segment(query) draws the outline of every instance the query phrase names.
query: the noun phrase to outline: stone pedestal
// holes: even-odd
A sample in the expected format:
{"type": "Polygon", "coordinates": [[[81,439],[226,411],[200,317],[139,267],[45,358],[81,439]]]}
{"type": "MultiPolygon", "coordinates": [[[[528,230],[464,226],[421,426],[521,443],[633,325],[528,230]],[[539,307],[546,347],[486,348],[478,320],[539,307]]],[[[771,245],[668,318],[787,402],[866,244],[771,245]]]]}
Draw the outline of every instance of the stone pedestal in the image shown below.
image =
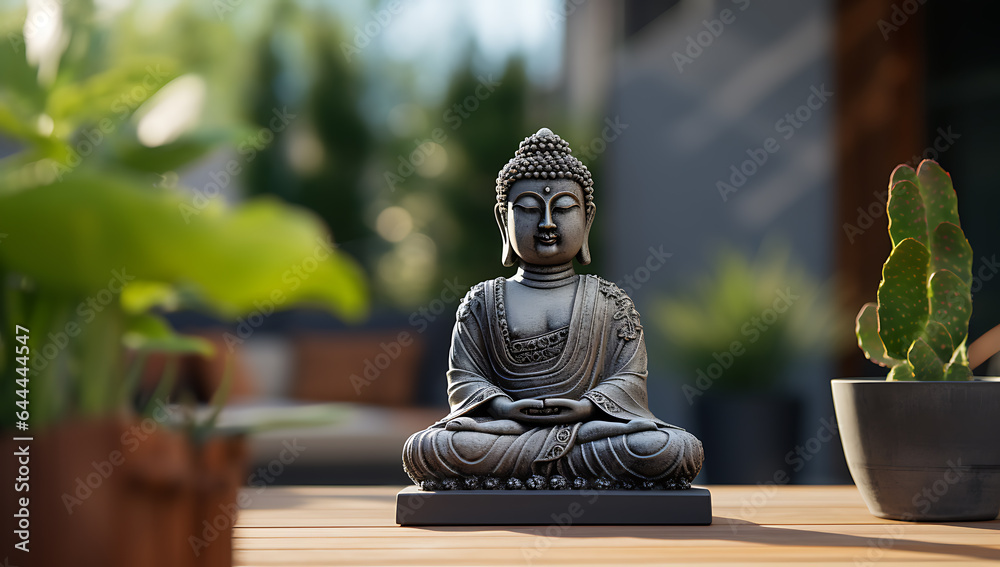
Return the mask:
{"type": "Polygon", "coordinates": [[[396,523],[405,526],[435,525],[709,525],[712,520],[711,496],[709,491],[703,488],[657,491],[633,490],[481,490],[423,491],[414,485],[400,491],[396,500],[396,523]]]}

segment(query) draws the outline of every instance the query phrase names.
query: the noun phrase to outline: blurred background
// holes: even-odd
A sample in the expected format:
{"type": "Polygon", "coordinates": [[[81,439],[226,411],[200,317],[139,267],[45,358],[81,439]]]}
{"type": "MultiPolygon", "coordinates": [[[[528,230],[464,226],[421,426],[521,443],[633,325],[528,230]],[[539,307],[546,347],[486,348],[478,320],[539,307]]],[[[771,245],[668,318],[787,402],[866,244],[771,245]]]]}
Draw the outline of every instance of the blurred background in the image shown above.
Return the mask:
{"type": "MultiPolygon", "coordinates": [[[[214,426],[250,430],[249,470],[266,469],[293,438],[301,448],[267,484],[406,484],[399,457],[404,439],[445,414],[447,354],[456,307],[469,286],[514,271],[500,264],[500,240],[493,218],[494,180],[521,140],[545,125],[562,136],[595,175],[594,263],[579,270],[617,282],[634,299],[647,333],[650,405],[655,414],[702,437],[708,459],[699,483],[850,483],[835,429],[829,379],[885,375],[854,346],[853,319],[864,302],[873,300],[889,248],[884,211],[888,177],[895,165],[935,158],[954,178],[964,227],[975,252],[973,338],[1000,320],[1000,286],[993,158],[1000,146],[989,130],[1000,123],[1000,44],[975,2],[686,0],[392,1],[341,0],[87,1],[0,2],[0,272],[7,289],[2,334],[21,324],[31,329],[33,427],[55,427],[83,416],[114,414],[121,404],[150,408],[158,400],[210,403],[223,388],[229,403],[214,426]],[[303,428],[297,410],[331,402],[318,427],[303,428]]],[[[12,402],[14,335],[4,334],[4,408],[12,402]]]]}

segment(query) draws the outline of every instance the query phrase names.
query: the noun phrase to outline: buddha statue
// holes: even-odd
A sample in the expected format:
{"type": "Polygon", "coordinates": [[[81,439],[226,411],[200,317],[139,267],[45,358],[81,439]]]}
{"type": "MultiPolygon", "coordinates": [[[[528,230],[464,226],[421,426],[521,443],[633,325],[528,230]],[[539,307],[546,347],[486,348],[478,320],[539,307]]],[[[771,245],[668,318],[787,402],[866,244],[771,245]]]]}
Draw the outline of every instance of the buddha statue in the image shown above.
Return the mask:
{"type": "Polygon", "coordinates": [[[592,177],[586,166],[572,155],[568,143],[545,127],[526,139],[497,176],[495,215],[501,233],[503,265],[518,267],[515,276],[482,282],[472,287],[458,307],[449,358],[447,385],[450,413],[432,426],[411,436],[404,445],[403,464],[408,476],[424,490],[471,489],[686,489],[702,467],[703,449],[697,437],[652,415],[647,402],[647,360],[643,328],[632,300],[615,284],[594,275],[576,275],[573,262],[591,263],[588,237],[596,212],[592,177]]]}

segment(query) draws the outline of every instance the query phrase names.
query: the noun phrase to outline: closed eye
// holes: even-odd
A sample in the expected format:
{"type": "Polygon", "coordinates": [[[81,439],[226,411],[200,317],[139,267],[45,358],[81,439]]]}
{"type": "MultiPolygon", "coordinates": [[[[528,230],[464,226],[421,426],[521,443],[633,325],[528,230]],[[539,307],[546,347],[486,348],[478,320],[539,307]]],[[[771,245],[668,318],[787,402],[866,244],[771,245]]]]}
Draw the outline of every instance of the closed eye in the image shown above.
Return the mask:
{"type": "Polygon", "coordinates": [[[552,210],[564,212],[580,206],[578,200],[569,194],[564,194],[558,196],[552,204],[552,210]]]}
{"type": "Polygon", "coordinates": [[[575,203],[568,205],[557,205],[553,207],[553,212],[565,212],[579,207],[579,205],[575,203]]]}

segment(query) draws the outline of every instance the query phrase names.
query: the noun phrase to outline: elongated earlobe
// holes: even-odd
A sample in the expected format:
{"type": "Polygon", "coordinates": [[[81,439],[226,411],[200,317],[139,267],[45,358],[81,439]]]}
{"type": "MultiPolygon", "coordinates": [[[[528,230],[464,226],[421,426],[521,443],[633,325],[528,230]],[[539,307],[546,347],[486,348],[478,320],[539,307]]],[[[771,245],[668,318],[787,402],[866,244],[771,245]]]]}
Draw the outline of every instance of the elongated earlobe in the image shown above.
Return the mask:
{"type": "Polygon", "coordinates": [[[506,224],[506,220],[504,217],[504,212],[498,202],[495,206],[495,217],[501,234],[502,242],[502,262],[504,266],[509,267],[514,266],[516,262],[516,257],[510,242],[506,224]]]}
{"type": "Polygon", "coordinates": [[[589,248],[589,237],[593,221],[596,214],[596,206],[591,203],[589,207],[588,207],[585,233],[581,249],[576,256],[577,261],[582,265],[587,265],[591,263],[591,256],[589,248]]]}

